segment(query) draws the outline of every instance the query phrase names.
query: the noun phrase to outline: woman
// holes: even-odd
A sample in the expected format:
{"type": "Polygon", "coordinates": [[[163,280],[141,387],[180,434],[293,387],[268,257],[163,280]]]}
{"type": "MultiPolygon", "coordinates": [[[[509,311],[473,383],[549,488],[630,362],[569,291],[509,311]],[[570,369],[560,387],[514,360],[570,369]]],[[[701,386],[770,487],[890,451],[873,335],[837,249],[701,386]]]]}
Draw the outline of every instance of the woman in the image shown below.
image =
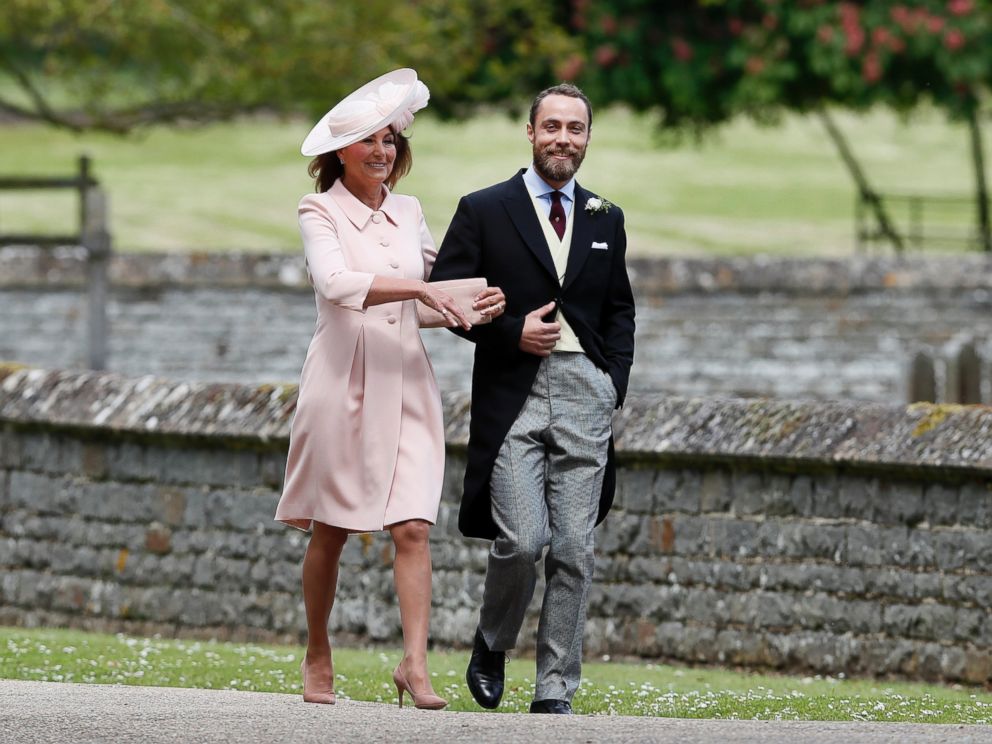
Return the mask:
{"type": "MultiPolygon", "coordinates": [[[[305,701],[334,704],[334,674],[327,625],[335,594],[340,554],[349,534],[388,529],[395,545],[394,576],[403,630],[404,654],[393,675],[401,707],[405,691],[419,708],[441,709],[448,703],[433,692],[426,657],[431,594],[431,562],[428,537],[438,511],[444,467],[444,437],[439,391],[418,330],[416,302],[424,303],[464,328],[471,326],[453,298],[425,282],[437,253],[417,199],[390,190],[412,165],[410,145],[401,134],[430,96],[413,69],[400,69],[377,78],[346,97],[319,121],[303,143],[302,154],[315,157],[308,170],[317,181],[317,192],[300,200],[299,215],[309,278],[316,292],[317,324],[302,371],[297,407],[291,431],[284,490],[275,519],[312,533],[303,562],[303,589],[308,632],[307,651],[301,667],[305,701]]],[[[494,317],[503,312],[504,298],[499,288],[489,288],[476,297],[474,308],[494,317]]]]}

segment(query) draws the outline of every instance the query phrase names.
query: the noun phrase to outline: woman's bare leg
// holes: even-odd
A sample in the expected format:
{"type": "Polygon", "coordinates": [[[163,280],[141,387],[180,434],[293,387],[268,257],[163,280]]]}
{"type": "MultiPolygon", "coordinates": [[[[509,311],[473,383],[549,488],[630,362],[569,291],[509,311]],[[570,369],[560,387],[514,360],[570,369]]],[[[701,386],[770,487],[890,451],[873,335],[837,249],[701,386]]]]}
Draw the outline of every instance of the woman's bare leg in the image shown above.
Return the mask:
{"type": "Polygon", "coordinates": [[[420,694],[433,692],[427,668],[427,645],[431,605],[432,571],[429,541],[430,524],[422,520],[409,520],[388,527],[395,545],[394,576],[396,590],[399,601],[404,647],[404,658],[399,665],[411,688],[420,694]]]}
{"type": "Polygon", "coordinates": [[[305,663],[310,677],[318,681],[320,690],[333,690],[333,668],[330,643],[327,628],[329,617],[335,597],[340,556],[348,534],[345,530],[314,521],[312,533],[303,562],[302,578],[308,635],[305,663]]]}

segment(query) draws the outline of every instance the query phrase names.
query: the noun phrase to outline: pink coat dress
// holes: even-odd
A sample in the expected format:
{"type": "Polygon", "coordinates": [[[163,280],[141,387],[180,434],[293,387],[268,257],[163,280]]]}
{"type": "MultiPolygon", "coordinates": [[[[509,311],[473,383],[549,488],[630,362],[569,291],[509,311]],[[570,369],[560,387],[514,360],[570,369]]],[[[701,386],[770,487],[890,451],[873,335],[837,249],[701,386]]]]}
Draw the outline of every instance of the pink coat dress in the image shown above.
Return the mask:
{"type": "Polygon", "coordinates": [[[297,407],[291,429],[285,483],[275,519],[306,531],[313,520],[357,532],[374,531],[412,518],[436,522],[444,469],[444,434],[440,394],[419,330],[414,299],[362,308],[374,276],[426,279],[429,275],[437,253],[417,198],[389,193],[375,212],[350,193],[339,180],[327,192],[303,196],[298,209],[309,277],[315,291],[317,314],[316,328],[302,370],[297,407]]]}

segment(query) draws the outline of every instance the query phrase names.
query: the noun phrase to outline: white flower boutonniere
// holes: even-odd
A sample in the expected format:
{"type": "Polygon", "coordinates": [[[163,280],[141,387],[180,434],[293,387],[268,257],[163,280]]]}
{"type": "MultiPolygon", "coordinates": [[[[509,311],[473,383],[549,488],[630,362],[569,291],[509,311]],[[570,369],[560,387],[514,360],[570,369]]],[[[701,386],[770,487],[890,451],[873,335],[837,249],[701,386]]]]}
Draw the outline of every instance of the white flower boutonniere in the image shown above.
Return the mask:
{"type": "Polygon", "coordinates": [[[613,205],[608,200],[595,197],[590,197],[585,204],[585,210],[591,214],[595,214],[601,212],[608,212],[613,205]]]}

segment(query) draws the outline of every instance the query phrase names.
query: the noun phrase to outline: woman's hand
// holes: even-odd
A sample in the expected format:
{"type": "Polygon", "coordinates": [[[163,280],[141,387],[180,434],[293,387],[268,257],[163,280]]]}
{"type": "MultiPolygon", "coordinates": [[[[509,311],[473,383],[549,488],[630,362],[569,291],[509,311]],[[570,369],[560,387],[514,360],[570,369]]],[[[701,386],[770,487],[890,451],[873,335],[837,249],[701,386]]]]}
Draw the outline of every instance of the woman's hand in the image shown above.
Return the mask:
{"type": "Polygon", "coordinates": [[[422,289],[418,298],[420,302],[442,314],[448,322],[450,327],[461,326],[465,331],[470,330],[472,326],[453,298],[448,294],[438,289],[427,282],[422,282],[422,289]]]}
{"type": "Polygon", "coordinates": [[[503,313],[505,309],[505,297],[503,291],[498,287],[488,287],[475,297],[473,305],[473,309],[480,311],[483,315],[493,318],[497,317],[503,313]]]}

